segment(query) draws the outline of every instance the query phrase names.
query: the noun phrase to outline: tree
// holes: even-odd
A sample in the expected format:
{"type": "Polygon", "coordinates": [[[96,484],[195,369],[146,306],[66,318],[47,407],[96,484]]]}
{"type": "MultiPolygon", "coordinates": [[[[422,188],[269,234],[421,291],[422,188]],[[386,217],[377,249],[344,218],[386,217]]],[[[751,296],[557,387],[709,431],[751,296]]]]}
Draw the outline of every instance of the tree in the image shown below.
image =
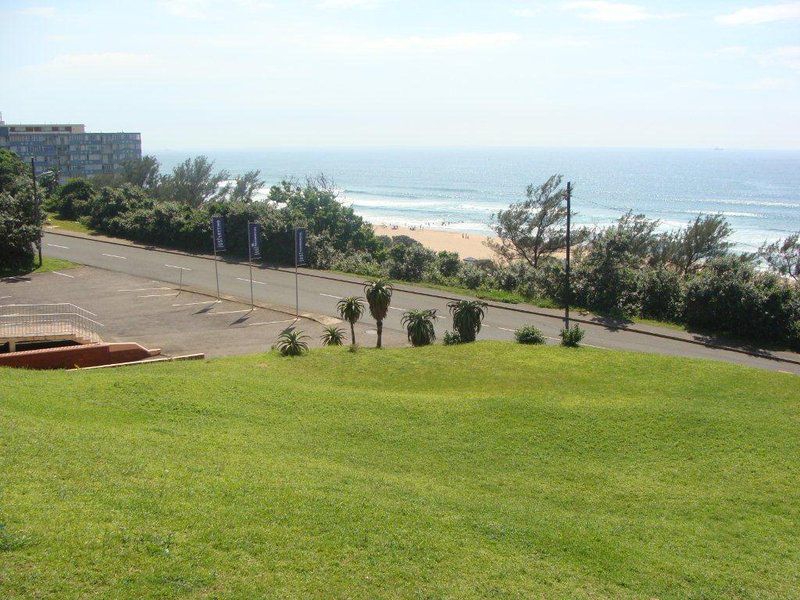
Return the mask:
{"type": "Polygon", "coordinates": [[[59,188],[55,195],[49,199],[47,206],[48,210],[54,211],[63,219],[73,220],[87,213],[92,199],[96,192],[88,180],[82,178],[70,179],[70,180],[59,188]]]}
{"type": "Polygon", "coordinates": [[[732,232],[732,228],[722,214],[715,215],[699,215],[685,228],[676,233],[673,238],[670,262],[684,275],[697,271],[701,263],[709,259],[722,256],[728,253],[732,245],[728,240],[732,232]]]}
{"type": "Polygon", "coordinates": [[[383,321],[387,315],[393,291],[393,287],[385,280],[379,279],[365,283],[365,294],[372,317],[376,320],[377,330],[377,348],[382,348],[382,341],[383,321]]]}
{"type": "Polygon", "coordinates": [[[243,202],[247,203],[252,202],[254,195],[264,187],[265,181],[260,177],[261,173],[258,169],[253,171],[249,171],[240,176],[237,176],[235,179],[229,195],[228,200],[234,202],[243,202]]]}
{"type": "Polygon", "coordinates": [[[42,213],[36,203],[33,195],[31,174],[24,162],[15,154],[2,148],[0,152],[0,271],[13,272],[19,269],[27,269],[33,266],[34,246],[39,243],[43,221],[42,213]]]}
{"type": "Polygon", "coordinates": [[[434,324],[436,316],[436,310],[432,309],[414,309],[404,313],[401,320],[402,325],[406,327],[408,339],[414,347],[429,345],[435,341],[436,337],[434,324]]]}
{"type": "Polygon", "coordinates": [[[355,296],[351,296],[340,300],[337,304],[337,308],[340,316],[350,324],[351,336],[351,344],[354,345],[356,344],[354,325],[362,316],[364,312],[364,304],[361,298],[355,296]]]}
{"type": "Polygon", "coordinates": [[[448,306],[453,318],[453,328],[458,334],[461,342],[473,342],[480,331],[487,307],[487,303],[476,300],[462,300],[450,302],[448,306]]]}
{"type": "Polygon", "coordinates": [[[767,264],[769,268],[778,274],[784,277],[791,277],[795,282],[800,283],[800,231],[783,239],[770,244],[764,243],[759,250],[759,254],[767,264]]]}
{"type": "Polygon", "coordinates": [[[121,175],[124,183],[129,183],[147,190],[155,190],[158,186],[160,182],[160,163],[156,157],[151,155],[145,155],[140,158],[127,161],[122,164],[121,175]]]}
{"type": "Polygon", "coordinates": [[[435,252],[426,248],[420,244],[409,245],[396,243],[391,246],[388,252],[390,258],[389,273],[391,278],[409,281],[418,281],[422,279],[427,269],[434,264],[436,257],[435,252]]]}
{"type": "Polygon", "coordinates": [[[174,168],[171,174],[162,176],[158,190],[159,196],[167,200],[172,200],[196,208],[208,201],[223,198],[228,194],[230,187],[219,185],[230,178],[228,171],[223,170],[213,173],[214,162],[203,156],[198,156],[193,159],[187,159],[182,163],[174,168]]]}
{"type": "MultiPolygon", "coordinates": [[[[563,176],[553,175],[543,184],[538,187],[528,186],[526,192],[527,199],[493,215],[493,229],[500,241],[489,240],[488,245],[504,258],[509,261],[520,259],[527,261],[532,267],[537,268],[541,259],[566,248],[566,221],[567,217],[566,192],[561,186],[563,176]]],[[[588,234],[587,230],[582,229],[572,232],[572,243],[582,243],[588,234]]]]}

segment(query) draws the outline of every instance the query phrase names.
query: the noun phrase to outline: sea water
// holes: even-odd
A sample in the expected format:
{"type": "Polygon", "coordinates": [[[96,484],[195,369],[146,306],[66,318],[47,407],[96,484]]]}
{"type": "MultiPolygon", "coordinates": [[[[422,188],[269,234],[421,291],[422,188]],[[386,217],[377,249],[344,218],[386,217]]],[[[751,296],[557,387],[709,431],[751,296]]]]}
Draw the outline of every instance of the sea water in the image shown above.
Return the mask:
{"type": "Polygon", "coordinates": [[[574,185],[573,208],[577,213],[576,224],[604,227],[629,209],[660,221],[663,229],[679,227],[700,214],[724,214],[734,229],[734,240],[741,251],[752,251],[765,241],[772,241],[800,230],[800,151],[601,149],[487,148],[479,149],[314,149],[154,151],[165,171],[189,156],[204,154],[234,175],[258,168],[269,186],[284,179],[299,179],[324,174],[340,192],[340,200],[371,222],[489,234],[493,213],[525,198],[526,186],[542,184],[551,174],[561,174],[574,185]]]}

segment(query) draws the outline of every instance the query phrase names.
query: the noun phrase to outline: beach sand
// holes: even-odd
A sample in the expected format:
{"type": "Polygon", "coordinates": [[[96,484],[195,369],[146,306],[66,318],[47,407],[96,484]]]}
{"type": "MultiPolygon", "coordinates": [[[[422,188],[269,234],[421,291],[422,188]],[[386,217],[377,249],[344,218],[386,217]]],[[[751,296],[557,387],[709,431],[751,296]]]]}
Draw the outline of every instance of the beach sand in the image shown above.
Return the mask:
{"type": "Polygon", "coordinates": [[[462,259],[471,257],[477,259],[493,259],[497,258],[494,252],[484,243],[489,237],[477,234],[464,234],[457,232],[432,229],[412,229],[400,226],[389,226],[381,224],[373,224],[375,234],[391,236],[405,235],[419,242],[428,248],[437,251],[445,250],[458,253],[462,259]]]}

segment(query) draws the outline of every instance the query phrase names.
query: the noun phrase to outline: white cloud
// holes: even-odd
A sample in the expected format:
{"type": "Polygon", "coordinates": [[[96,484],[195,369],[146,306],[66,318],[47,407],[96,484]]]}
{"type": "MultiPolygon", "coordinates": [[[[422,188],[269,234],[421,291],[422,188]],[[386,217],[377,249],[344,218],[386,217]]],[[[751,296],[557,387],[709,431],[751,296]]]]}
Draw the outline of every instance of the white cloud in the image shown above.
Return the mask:
{"type": "Polygon", "coordinates": [[[653,13],[639,5],[599,0],[582,0],[567,2],[562,6],[567,10],[576,11],[582,19],[606,22],[633,22],[657,19],[675,18],[682,15],[674,13],[653,13]]]}
{"type": "Polygon", "coordinates": [[[19,13],[24,15],[33,16],[50,19],[55,17],[57,13],[56,7],[50,6],[31,6],[29,7],[23,8],[18,11],[19,13]]]}
{"type": "Polygon", "coordinates": [[[771,65],[783,66],[792,70],[800,71],[800,46],[785,46],[769,51],[762,54],[762,62],[771,65]]]}
{"type": "Polygon", "coordinates": [[[27,70],[50,76],[57,76],[61,74],[78,75],[82,77],[129,78],[152,73],[160,69],[161,63],[153,55],[119,52],[106,52],[104,53],[79,53],[58,55],[47,63],[27,67],[27,70]]]}
{"type": "Polygon", "coordinates": [[[717,21],[722,24],[729,25],[750,25],[789,20],[800,20],[800,2],[792,2],[769,5],[763,5],[750,8],[741,9],[729,14],[718,16],[717,21]]]}
{"type": "Polygon", "coordinates": [[[371,9],[385,3],[386,0],[321,0],[317,5],[318,8],[332,10],[357,8],[364,9],[371,9]]]}
{"type": "Polygon", "coordinates": [[[160,5],[169,13],[175,16],[183,18],[199,20],[208,18],[208,4],[207,0],[161,0],[160,5]]]}
{"type": "Polygon", "coordinates": [[[320,41],[322,46],[329,50],[344,52],[405,52],[458,51],[507,46],[520,40],[521,36],[516,33],[501,32],[497,33],[464,33],[436,36],[376,37],[364,37],[345,35],[338,35],[323,37],[320,41]]]}

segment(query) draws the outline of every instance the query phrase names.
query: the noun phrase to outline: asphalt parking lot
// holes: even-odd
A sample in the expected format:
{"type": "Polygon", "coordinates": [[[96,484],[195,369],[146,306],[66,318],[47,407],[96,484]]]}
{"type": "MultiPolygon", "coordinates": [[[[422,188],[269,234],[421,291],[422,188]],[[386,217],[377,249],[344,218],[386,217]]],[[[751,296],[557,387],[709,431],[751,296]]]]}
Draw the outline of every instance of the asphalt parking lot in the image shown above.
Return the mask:
{"type": "MultiPolygon", "coordinates": [[[[253,311],[248,304],[224,299],[218,302],[214,297],[179,289],[175,282],[157,281],[85,266],[54,273],[44,273],[0,282],[0,305],[15,304],[71,303],[97,314],[97,319],[103,326],[99,332],[103,340],[109,342],[134,341],[148,348],[160,348],[164,356],[175,356],[204,352],[207,357],[266,352],[285,328],[295,327],[309,336],[309,346],[319,346],[324,324],[308,318],[296,319],[288,306],[285,311],[257,307],[253,311]]],[[[375,341],[374,324],[366,320],[357,327],[357,342],[371,346],[375,341]]],[[[404,344],[406,339],[390,332],[386,344],[404,344]]],[[[346,331],[349,341],[349,325],[339,322],[339,326],[346,331]]],[[[329,317],[324,323],[336,323],[329,317]]]]}

